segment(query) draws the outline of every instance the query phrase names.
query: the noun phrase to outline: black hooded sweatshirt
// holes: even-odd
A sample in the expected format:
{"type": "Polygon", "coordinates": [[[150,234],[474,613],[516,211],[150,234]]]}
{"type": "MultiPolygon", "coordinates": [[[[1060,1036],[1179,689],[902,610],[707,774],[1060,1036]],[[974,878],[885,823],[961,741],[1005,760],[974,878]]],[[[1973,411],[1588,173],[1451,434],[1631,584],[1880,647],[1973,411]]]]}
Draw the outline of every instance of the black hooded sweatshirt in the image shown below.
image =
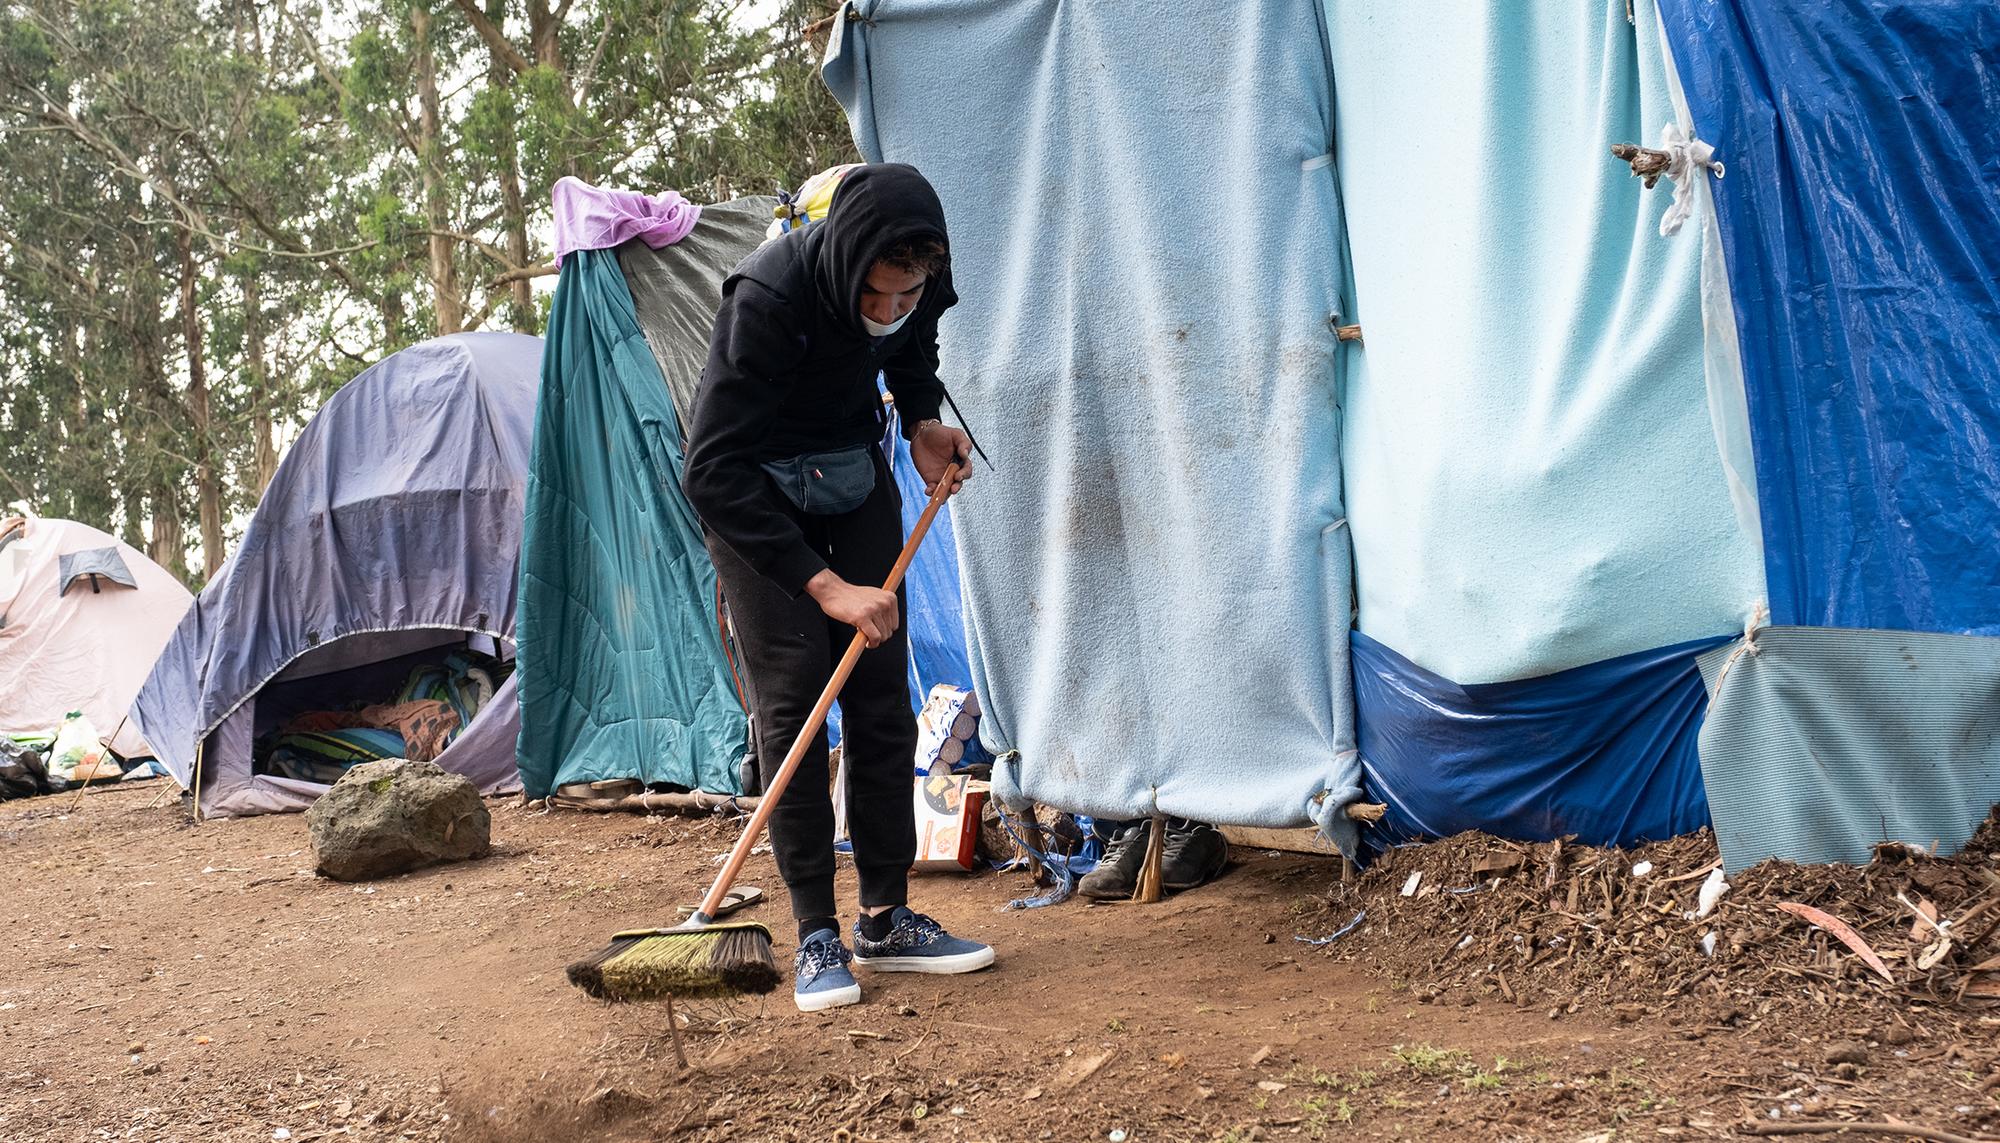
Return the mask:
{"type": "Polygon", "coordinates": [[[864,281],[881,253],[898,240],[924,237],[946,242],[945,216],[934,189],[913,166],[871,163],[846,174],[824,219],[768,242],[746,258],[724,282],[708,360],[694,401],[682,489],[706,527],[754,569],[796,597],[826,563],[809,545],[760,464],[880,441],[884,420],[874,377],[883,372],[907,433],[918,423],[938,416],[943,388],[937,377],[939,315],[957,301],[948,269],[930,278],[909,318],[889,337],[871,338],[861,324],[860,299],[864,281]]]}

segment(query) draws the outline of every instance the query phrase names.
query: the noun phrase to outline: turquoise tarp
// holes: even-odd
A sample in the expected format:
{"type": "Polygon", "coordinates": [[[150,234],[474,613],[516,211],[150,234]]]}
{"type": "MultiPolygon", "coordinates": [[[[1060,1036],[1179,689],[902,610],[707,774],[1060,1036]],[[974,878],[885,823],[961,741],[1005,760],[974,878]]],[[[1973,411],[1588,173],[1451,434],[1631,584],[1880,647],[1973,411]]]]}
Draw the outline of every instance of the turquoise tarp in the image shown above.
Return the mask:
{"type": "Polygon", "coordinates": [[[714,612],[715,580],[696,517],[679,490],[682,452],[667,384],[640,330],[631,293],[613,251],[585,250],[566,256],[548,329],[529,478],[517,632],[522,723],[518,759],[526,793],[541,797],[562,784],[627,777],[719,792],[738,792],[748,728],[721,645],[714,612]]]}

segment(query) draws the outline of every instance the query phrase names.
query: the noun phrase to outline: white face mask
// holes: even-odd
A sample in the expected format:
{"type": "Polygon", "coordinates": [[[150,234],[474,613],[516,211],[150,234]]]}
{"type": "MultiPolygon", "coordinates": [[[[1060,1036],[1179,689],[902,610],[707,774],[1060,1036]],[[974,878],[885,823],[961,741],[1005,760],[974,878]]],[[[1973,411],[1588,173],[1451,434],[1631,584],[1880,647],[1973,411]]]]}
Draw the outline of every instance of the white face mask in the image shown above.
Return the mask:
{"type": "Polygon", "coordinates": [[[903,325],[914,312],[914,308],[895,321],[886,325],[872,321],[865,314],[861,316],[861,322],[866,332],[872,337],[884,337],[894,333],[903,325]]]}

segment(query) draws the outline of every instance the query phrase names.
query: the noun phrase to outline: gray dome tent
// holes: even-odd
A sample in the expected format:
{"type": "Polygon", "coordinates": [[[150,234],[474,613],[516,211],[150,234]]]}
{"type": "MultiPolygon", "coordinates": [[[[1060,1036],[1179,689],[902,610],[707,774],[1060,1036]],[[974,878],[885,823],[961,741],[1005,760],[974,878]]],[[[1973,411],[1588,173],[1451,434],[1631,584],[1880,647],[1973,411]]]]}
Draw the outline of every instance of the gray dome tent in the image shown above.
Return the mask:
{"type": "MultiPolygon", "coordinates": [[[[542,348],[540,338],[479,332],[446,337],[405,349],[363,372],[326,403],[287,454],[252,518],[239,550],[180,623],[133,704],[133,716],[164,765],[184,787],[195,788],[201,814],[219,816],[305,809],[325,786],[261,770],[252,745],[285,718],[389,685],[414,663],[469,644],[502,658],[511,657],[525,484],[542,348]]],[[[514,758],[519,719],[511,677],[435,759],[492,794],[519,787],[514,758]]]]}

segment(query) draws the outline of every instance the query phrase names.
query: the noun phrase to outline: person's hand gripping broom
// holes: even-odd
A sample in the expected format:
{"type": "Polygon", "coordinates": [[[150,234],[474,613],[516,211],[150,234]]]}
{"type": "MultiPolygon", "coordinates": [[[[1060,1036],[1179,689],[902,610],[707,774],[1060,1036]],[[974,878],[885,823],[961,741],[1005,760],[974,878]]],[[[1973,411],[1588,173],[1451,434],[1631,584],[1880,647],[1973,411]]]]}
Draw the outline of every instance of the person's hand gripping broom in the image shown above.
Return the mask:
{"type": "MultiPolygon", "coordinates": [[[[682,998],[716,998],[771,992],[780,981],[768,928],[756,922],[716,923],[715,918],[732,884],[866,646],[865,637],[857,631],[779,770],[773,775],[751,819],[696,913],[675,928],[634,930],[615,934],[609,946],[567,968],[569,981],[594,997],[624,1001],[682,998]]],[[[937,482],[882,589],[894,593],[939,510],[954,487],[961,465],[954,461],[937,482]]]]}

